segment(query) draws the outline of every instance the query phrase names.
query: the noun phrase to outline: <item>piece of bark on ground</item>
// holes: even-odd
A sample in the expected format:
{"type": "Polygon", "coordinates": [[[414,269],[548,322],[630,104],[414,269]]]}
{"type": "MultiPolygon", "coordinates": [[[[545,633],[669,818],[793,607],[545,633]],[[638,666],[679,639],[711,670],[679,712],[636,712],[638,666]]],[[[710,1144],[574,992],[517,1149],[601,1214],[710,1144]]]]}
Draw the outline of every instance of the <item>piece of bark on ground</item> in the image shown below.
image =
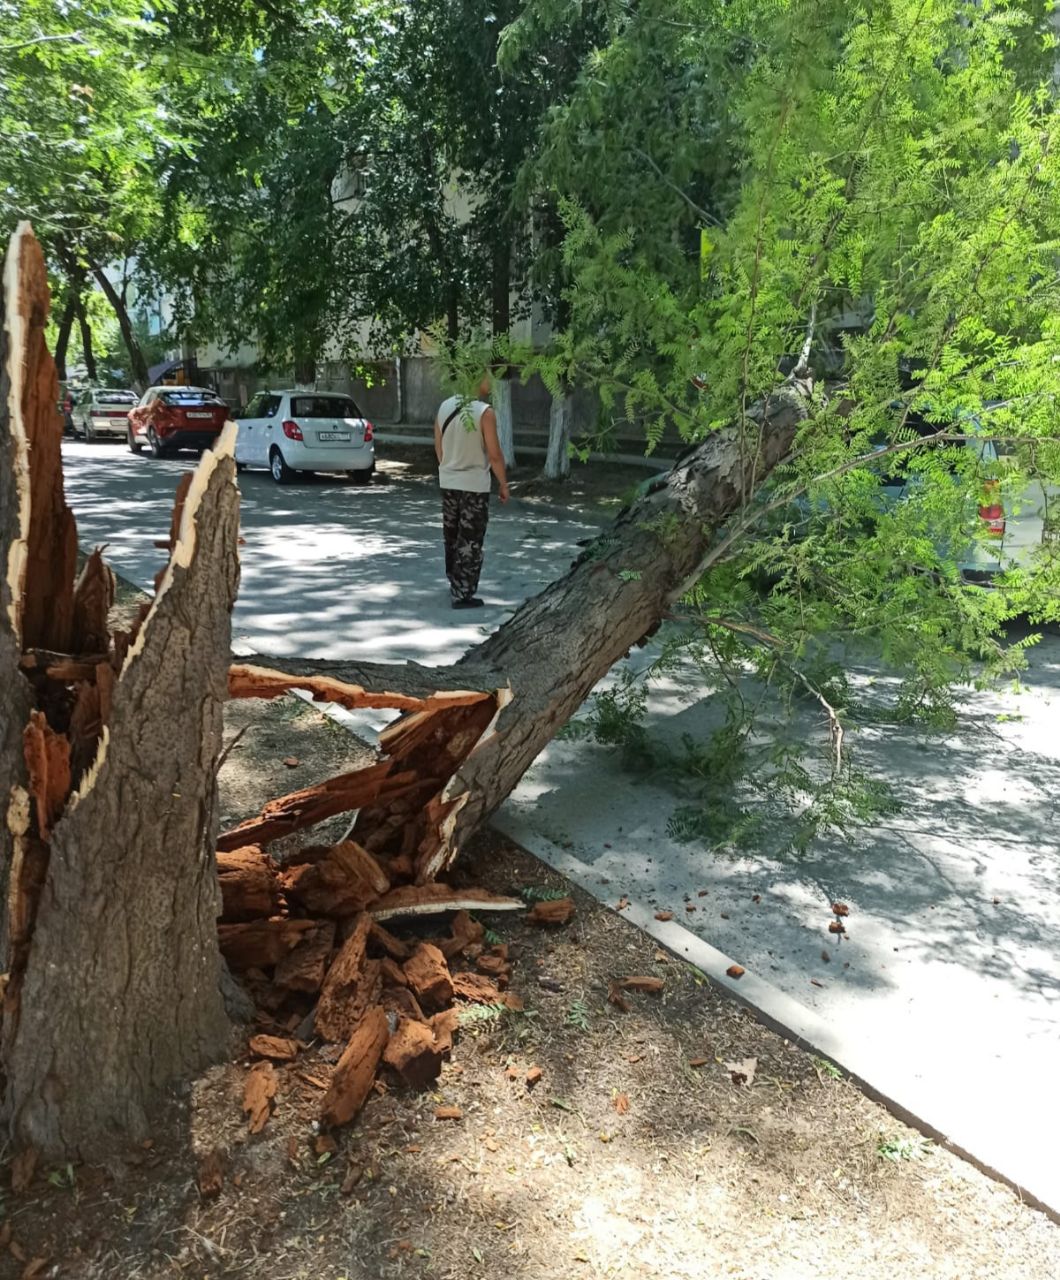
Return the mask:
{"type": "Polygon", "coordinates": [[[377,1069],[389,1036],[387,1016],[382,1007],[377,1005],[367,1009],[353,1030],[346,1047],[338,1062],[321,1106],[321,1119],[325,1125],[339,1125],[347,1123],[359,1112],[374,1084],[377,1069]]]}
{"type": "Polygon", "coordinates": [[[407,1083],[416,1088],[424,1088],[440,1074],[443,1052],[432,1028],[418,1021],[402,1019],[390,1038],[383,1055],[383,1060],[407,1083]]]}
{"type": "Polygon", "coordinates": [[[453,999],[454,987],[445,958],[437,947],[427,942],[421,942],[403,967],[408,984],[422,1007],[431,1011],[445,1007],[453,999]]]}
{"type": "Polygon", "coordinates": [[[248,1129],[251,1134],[259,1133],[264,1127],[272,1111],[278,1086],[277,1072],[271,1062],[263,1061],[255,1064],[248,1072],[244,1087],[243,1109],[248,1117],[248,1129]]]}
{"type": "Polygon", "coordinates": [[[348,1039],[370,1005],[378,1003],[381,989],[380,962],[367,956],[367,943],[371,925],[370,917],[363,915],[357,919],[353,931],[338,952],[325,977],[315,1019],[316,1031],[326,1040],[343,1042],[348,1039]]]}

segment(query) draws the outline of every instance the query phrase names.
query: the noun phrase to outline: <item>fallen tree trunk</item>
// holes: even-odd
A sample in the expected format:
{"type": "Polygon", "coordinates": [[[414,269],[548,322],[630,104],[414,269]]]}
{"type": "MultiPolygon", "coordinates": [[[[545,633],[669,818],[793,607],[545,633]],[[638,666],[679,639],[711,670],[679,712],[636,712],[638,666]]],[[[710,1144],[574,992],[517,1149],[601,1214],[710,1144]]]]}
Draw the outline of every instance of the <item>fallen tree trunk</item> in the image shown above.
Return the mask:
{"type": "Polygon", "coordinates": [[[428,688],[507,689],[511,692],[490,730],[453,775],[438,798],[448,809],[444,848],[421,870],[420,883],[446,871],[466,840],[510,794],[534,759],[584,702],[591,690],[616,662],[656,630],[667,609],[694,581],[720,527],[739,510],[788,452],[812,404],[802,384],[789,382],[757,408],[756,439],[748,440],[733,430],[718,431],[662,476],[599,537],[566,575],[529,600],[486,641],[468,651],[455,667],[440,669],[370,663],[251,658],[291,677],[330,678],[354,684],[369,695],[374,691],[414,694],[428,688]]]}
{"type": "Polygon", "coordinates": [[[131,633],[107,633],[114,578],[95,554],[75,584],[76,530],[63,496],[56,374],[43,340],[49,299],[43,257],[27,224],[13,238],[4,274],[3,394],[0,398],[0,562],[4,567],[0,652],[0,800],[5,858],[3,1018],[0,1047],[5,1083],[3,1115],[12,1138],[50,1158],[94,1157],[112,1143],[147,1136],[147,1109],[165,1087],[223,1055],[228,1040],[215,921],[221,903],[215,862],[216,782],[230,643],[230,613],[237,587],[238,495],[232,451],[234,428],[201,463],[183,503],[175,544],[151,608],[131,633]]]}

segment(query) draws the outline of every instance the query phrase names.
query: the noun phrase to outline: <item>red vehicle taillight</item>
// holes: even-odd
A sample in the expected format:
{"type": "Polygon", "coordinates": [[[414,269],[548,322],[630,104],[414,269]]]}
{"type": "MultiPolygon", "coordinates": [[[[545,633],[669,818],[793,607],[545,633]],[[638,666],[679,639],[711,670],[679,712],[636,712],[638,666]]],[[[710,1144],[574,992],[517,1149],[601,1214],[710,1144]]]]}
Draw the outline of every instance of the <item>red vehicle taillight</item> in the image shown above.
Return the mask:
{"type": "Polygon", "coordinates": [[[285,420],[282,424],[282,429],[286,438],[296,441],[304,441],[304,437],[301,429],[298,424],[291,420],[285,420]]]}
{"type": "Polygon", "coordinates": [[[364,430],[364,442],[372,442],[374,435],[374,428],[370,421],[366,420],[364,430]]]}
{"type": "Polygon", "coordinates": [[[1004,538],[1006,524],[1003,506],[1000,501],[995,500],[999,497],[999,483],[995,481],[987,481],[982,487],[981,497],[982,501],[978,507],[978,513],[980,520],[984,522],[986,535],[989,537],[1004,538]]]}

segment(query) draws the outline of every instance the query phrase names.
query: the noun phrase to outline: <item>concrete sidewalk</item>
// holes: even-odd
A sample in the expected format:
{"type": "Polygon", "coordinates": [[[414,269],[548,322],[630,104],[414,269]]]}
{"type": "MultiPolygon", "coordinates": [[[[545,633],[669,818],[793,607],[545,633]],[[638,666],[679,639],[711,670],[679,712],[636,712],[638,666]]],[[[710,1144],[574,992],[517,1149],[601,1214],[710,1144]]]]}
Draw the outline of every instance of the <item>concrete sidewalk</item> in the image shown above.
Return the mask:
{"type": "MultiPolygon", "coordinates": [[[[719,857],[671,838],[666,825],[681,797],[643,768],[633,774],[621,769],[616,753],[584,741],[553,741],[496,819],[502,829],[612,905],[628,894],[646,926],[713,974],[719,956],[738,961],[749,973],[735,993],[835,1058],[891,1101],[1060,1213],[1060,1109],[1054,1100],[1060,1057],[1060,639],[1053,634],[1031,650],[1025,693],[972,694],[961,728],[947,738],[879,725],[856,735],[864,766],[894,783],[904,804],[900,815],[862,830],[850,841],[823,842],[799,860],[764,842],[752,855],[719,857]],[[849,902],[848,937],[838,944],[827,928],[835,898],[849,902]],[[674,922],[655,922],[655,910],[673,910],[674,922]]],[[[494,628],[524,599],[561,573],[598,522],[518,504],[493,505],[483,591],[488,607],[472,616],[451,612],[442,579],[437,492],[421,482],[361,489],[325,480],[281,489],[264,475],[243,475],[243,584],[235,615],[235,641],[241,651],[445,663],[494,628]]],[[[154,462],[117,446],[64,445],[67,489],[84,545],[105,541],[114,568],[148,590],[163,557],[151,540],[166,533],[175,482],[192,460],[154,462]]],[[[652,693],[651,724],[663,736],[710,729],[717,713],[696,684],[675,678],[652,693]]],[[[888,673],[866,665],[857,675],[866,690],[886,684],[888,673]]],[[[821,736],[821,725],[807,709],[801,726],[807,740],[821,736]]]]}

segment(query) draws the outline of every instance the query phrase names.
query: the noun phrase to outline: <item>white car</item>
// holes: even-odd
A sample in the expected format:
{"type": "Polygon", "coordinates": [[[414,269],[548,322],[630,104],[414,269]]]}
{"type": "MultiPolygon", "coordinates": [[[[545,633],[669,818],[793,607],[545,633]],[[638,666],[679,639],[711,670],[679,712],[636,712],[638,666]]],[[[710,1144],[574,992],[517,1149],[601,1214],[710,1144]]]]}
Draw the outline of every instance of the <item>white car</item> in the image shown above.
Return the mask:
{"type": "Polygon", "coordinates": [[[298,472],[345,472],[358,483],[368,483],[375,468],[373,428],[349,396],[337,393],[301,390],[261,392],[255,395],[237,419],[236,463],[239,469],[254,468],[267,469],[278,484],[290,483],[298,472]]]}
{"type": "Polygon", "coordinates": [[[124,439],[127,433],[129,411],[138,404],[138,396],[132,390],[104,388],[91,388],[78,393],[70,415],[75,435],[80,435],[89,443],[102,436],[114,436],[124,439]]]}

